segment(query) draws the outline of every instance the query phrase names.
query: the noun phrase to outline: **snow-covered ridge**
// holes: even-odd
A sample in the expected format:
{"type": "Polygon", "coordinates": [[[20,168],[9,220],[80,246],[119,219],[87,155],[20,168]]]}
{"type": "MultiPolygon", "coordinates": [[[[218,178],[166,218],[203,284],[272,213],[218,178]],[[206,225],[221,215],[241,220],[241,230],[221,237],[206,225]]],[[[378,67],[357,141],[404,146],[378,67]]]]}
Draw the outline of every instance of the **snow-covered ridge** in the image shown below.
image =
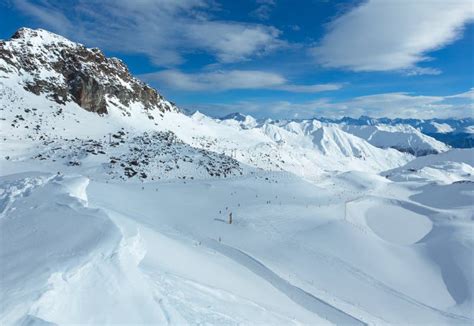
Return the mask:
{"type": "MultiPolygon", "coordinates": [[[[390,165],[400,166],[412,159],[411,155],[404,154],[392,149],[380,149],[359,138],[347,133],[335,126],[325,126],[315,123],[310,126],[294,124],[280,125],[271,121],[262,122],[254,127],[244,126],[232,119],[224,120],[210,118],[200,113],[196,113],[190,117],[195,121],[180,122],[181,126],[186,122],[186,128],[174,130],[178,136],[198,147],[204,144],[211,150],[218,152],[226,152],[242,162],[268,170],[285,170],[311,179],[330,171],[345,171],[349,170],[368,171],[384,171],[390,165]],[[193,129],[193,137],[188,137],[185,130],[193,129]],[[194,122],[198,122],[197,127],[194,122]]],[[[250,120],[244,117],[243,121],[250,120]]]]}
{"type": "Polygon", "coordinates": [[[435,139],[420,132],[420,131],[409,125],[391,125],[382,124],[378,125],[368,125],[364,126],[348,125],[341,125],[342,129],[348,132],[366,140],[375,146],[382,148],[394,148],[404,152],[410,153],[416,156],[421,156],[429,154],[436,154],[449,150],[449,146],[435,139]]]}
{"type": "Polygon", "coordinates": [[[449,118],[445,119],[436,118],[430,119],[406,119],[398,118],[394,119],[388,118],[375,118],[364,116],[358,118],[344,117],[340,119],[320,118],[321,121],[348,125],[409,125],[417,129],[426,134],[439,133],[448,133],[452,132],[456,133],[465,132],[468,127],[474,125],[474,117],[469,117],[458,119],[449,118]]]}
{"type": "Polygon", "coordinates": [[[400,125],[412,127],[426,135],[455,148],[470,148],[474,147],[474,136],[472,131],[474,127],[474,118],[470,117],[459,119],[455,119],[451,118],[447,119],[440,119],[438,118],[422,120],[424,119],[401,119],[379,118],[373,118],[362,116],[359,118],[354,118],[346,117],[339,119],[320,118],[320,120],[329,123],[335,123],[339,125],[352,126],[356,126],[360,127],[365,126],[381,126],[385,125],[396,126],[400,125]]]}
{"type": "Polygon", "coordinates": [[[274,125],[294,133],[301,135],[310,135],[323,126],[330,129],[337,128],[347,133],[362,139],[379,148],[392,148],[404,152],[419,156],[435,153],[440,153],[448,150],[449,146],[431,137],[424,134],[410,125],[397,124],[397,125],[380,124],[358,125],[320,121],[316,119],[306,120],[284,120],[274,121],[270,120],[262,121],[258,121],[252,117],[235,113],[221,118],[223,124],[238,126],[244,129],[255,128],[269,128],[265,125],[274,125]]]}

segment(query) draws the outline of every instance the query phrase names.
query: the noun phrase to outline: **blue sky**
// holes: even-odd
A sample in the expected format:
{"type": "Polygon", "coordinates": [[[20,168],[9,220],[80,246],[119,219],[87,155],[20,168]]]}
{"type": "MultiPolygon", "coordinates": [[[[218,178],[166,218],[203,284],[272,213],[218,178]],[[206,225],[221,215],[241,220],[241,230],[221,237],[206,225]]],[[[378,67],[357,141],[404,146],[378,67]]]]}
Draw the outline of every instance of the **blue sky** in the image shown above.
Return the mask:
{"type": "Polygon", "coordinates": [[[158,89],[166,98],[191,111],[196,109],[218,117],[238,110],[259,117],[288,118],[356,116],[365,115],[377,117],[473,117],[474,103],[474,3],[470,0],[380,0],[358,1],[298,0],[97,0],[0,0],[0,38],[7,39],[20,27],[45,28],[91,47],[99,47],[108,55],[123,58],[132,72],[158,89]]]}

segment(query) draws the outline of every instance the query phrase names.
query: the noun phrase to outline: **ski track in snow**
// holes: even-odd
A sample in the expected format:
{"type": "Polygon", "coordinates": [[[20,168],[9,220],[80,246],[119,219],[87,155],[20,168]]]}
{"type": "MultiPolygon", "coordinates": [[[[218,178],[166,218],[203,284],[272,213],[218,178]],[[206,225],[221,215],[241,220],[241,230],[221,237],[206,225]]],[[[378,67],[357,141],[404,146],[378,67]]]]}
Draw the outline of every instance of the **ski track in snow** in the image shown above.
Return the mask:
{"type": "Polygon", "coordinates": [[[329,321],[338,325],[366,325],[364,322],[337,308],[296,286],[293,285],[288,281],[282,278],[275,273],[258,260],[240,250],[218,242],[212,239],[210,239],[203,244],[223,254],[246,267],[270,283],[285,294],[295,302],[308,310],[313,312],[329,321]]]}
{"type": "MultiPolygon", "coordinates": [[[[242,265],[271,284],[295,302],[306,309],[315,313],[333,323],[338,324],[372,324],[376,319],[378,324],[387,322],[382,316],[378,316],[359,310],[360,316],[356,317],[334,306],[306,291],[292,284],[287,280],[281,277],[260,261],[239,249],[226,245],[213,239],[198,240],[199,242],[242,265]]],[[[336,257],[327,255],[321,252],[318,252],[292,239],[297,235],[292,235],[289,240],[289,244],[302,248],[318,259],[338,268],[343,269],[364,282],[373,286],[419,308],[444,316],[456,323],[472,323],[474,320],[452,313],[440,310],[425,304],[387,285],[359,269],[336,257]]],[[[171,236],[180,238],[184,237],[195,242],[200,236],[186,235],[177,230],[167,230],[166,232],[171,236]]],[[[430,208],[414,203],[406,203],[403,206],[414,207],[421,209],[429,210],[430,208]]],[[[351,224],[360,232],[366,233],[367,231],[355,224],[351,224]]],[[[271,224],[268,225],[278,233],[277,229],[271,224]]],[[[373,198],[382,199],[379,196],[373,198]]],[[[346,303],[351,306],[353,303],[346,303]]]]}

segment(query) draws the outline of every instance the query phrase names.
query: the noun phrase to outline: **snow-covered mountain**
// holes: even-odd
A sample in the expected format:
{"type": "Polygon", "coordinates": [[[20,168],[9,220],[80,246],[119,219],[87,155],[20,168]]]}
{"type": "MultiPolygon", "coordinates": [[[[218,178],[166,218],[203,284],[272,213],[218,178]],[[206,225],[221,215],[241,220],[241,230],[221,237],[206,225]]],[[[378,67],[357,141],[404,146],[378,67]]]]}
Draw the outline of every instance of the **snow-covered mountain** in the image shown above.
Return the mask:
{"type": "Polygon", "coordinates": [[[357,118],[345,117],[340,119],[320,118],[321,121],[341,124],[354,125],[377,125],[381,124],[396,125],[409,125],[427,134],[434,133],[449,133],[454,132],[458,133],[465,132],[470,127],[474,125],[474,118],[454,119],[442,119],[438,118],[428,119],[406,119],[398,118],[394,119],[386,118],[375,118],[364,116],[357,118]]]}
{"type": "Polygon", "coordinates": [[[43,95],[59,104],[63,104],[73,101],[86,110],[103,114],[108,112],[108,102],[120,107],[124,114],[129,114],[127,108],[136,105],[141,105],[145,111],[157,110],[162,112],[169,111],[177,111],[176,107],[162,98],[157,91],[130,75],[129,71],[122,61],[116,58],[106,58],[98,48],[89,49],[80,44],[72,42],[58,35],[40,29],[36,30],[22,28],[15,33],[9,41],[3,41],[0,45],[0,69],[2,78],[14,79],[22,85],[24,89],[36,95],[43,95]]]}
{"type": "Polygon", "coordinates": [[[334,119],[322,118],[319,120],[330,123],[335,123],[340,125],[361,126],[370,126],[389,125],[393,126],[398,125],[410,126],[420,131],[424,134],[453,147],[460,148],[470,148],[474,147],[474,137],[473,133],[474,123],[474,118],[454,119],[442,119],[436,118],[424,120],[420,119],[405,119],[373,118],[362,116],[356,119],[354,118],[346,117],[339,119],[334,119]]]}
{"type": "Polygon", "coordinates": [[[368,124],[347,124],[344,122],[337,123],[329,122],[324,119],[319,120],[315,119],[307,120],[282,120],[274,121],[270,120],[258,121],[251,116],[236,113],[220,118],[223,122],[229,125],[237,125],[244,129],[264,127],[264,125],[273,124],[292,132],[308,135],[325,126],[327,128],[339,128],[343,131],[356,136],[365,140],[371,144],[379,148],[391,148],[417,156],[443,152],[448,150],[449,146],[423,133],[417,129],[409,125],[403,124],[397,124],[393,125],[387,124],[383,124],[370,120],[363,120],[372,123],[368,124]]]}
{"type": "MultiPolygon", "coordinates": [[[[248,125],[235,124],[230,120],[213,119],[196,112],[191,118],[201,123],[202,130],[195,129],[196,134],[202,134],[205,139],[209,137],[209,128],[219,130],[218,135],[210,144],[210,148],[218,152],[224,151],[230,151],[234,157],[248,164],[257,166],[264,169],[285,170],[309,178],[320,176],[329,171],[340,171],[351,170],[364,171],[375,170],[380,171],[391,165],[401,165],[413,158],[409,155],[404,154],[392,149],[379,149],[364,140],[347,133],[334,126],[325,126],[319,125],[319,128],[303,130],[295,124],[285,125],[279,125],[270,120],[261,122],[251,129],[248,125]]],[[[193,141],[196,146],[200,146],[198,142],[193,141]]],[[[251,119],[247,116],[244,121],[251,119]]]]}
{"type": "Polygon", "coordinates": [[[133,77],[120,60],[106,58],[98,49],[90,49],[44,30],[20,29],[10,40],[0,41],[0,325],[73,324],[200,324],[221,325],[254,324],[277,325],[473,324],[474,277],[471,271],[474,248],[472,215],[474,150],[449,149],[412,128],[381,123],[356,126],[320,120],[292,121],[260,121],[238,114],[216,120],[198,112],[188,116],[150,87],[133,77]],[[391,148],[406,144],[443,153],[418,157],[391,148]]]}
{"type": "Polygon", "coordinates": [[[365,125],[354,125],[329,123],[313,119],[314,120],[292,121],[279,121],[278,125],[282,126],[290,130],[302,130],[300,131],[307,134],[313,132],[322,126],[327,126],[331,128],[339,128],[344,131],[365,140],[371,144],[379,148],[393,148],[403,152],[409,153],[418,156],[434,153],[440,153],[448,150],[450,147],[422,133],[416,129],[408,125],[389,125],[385,124],[365,125]]]}
{"type": "Polygon", "coordinates": [[[368,125],[364,126],[350,125],[341,125],[342,129],[348,132],[366,140],[373,145],[382,148],[394,148],[403,152],[407,152],[417,156],[421,156],[429,154],[436,154],[449,150],[449,146],[431,137],[424,134],[410,125],[393,125],[379,124],[377,125],[368,125]]]}
{"type": "Polygon", "coordinates": [[[244,115],[240,113],[232,113],[230,114],[225,116],[220,119],[231,125],[236,125],[236,124],[242,128],[245,129],[253,128],[258,126],[258,123],[256,119],[249,115],[244,115]]]}

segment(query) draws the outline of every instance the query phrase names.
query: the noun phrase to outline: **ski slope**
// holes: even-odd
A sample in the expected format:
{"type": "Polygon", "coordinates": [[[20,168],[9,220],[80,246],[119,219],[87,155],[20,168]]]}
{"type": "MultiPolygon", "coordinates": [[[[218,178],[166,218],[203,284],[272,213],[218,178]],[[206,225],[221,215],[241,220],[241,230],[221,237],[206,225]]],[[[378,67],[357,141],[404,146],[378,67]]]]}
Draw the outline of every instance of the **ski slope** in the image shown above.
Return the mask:
{"type": "Polygon", "coordinates": [[[345,173],[324,179],[316,186],[290,174],[271,172],[225,180],[162,181],[145,183],[115,182],[39,172],[2,176],[1,254],[2,268],[2,302],[8,302],[0,312],[2,323],[42,320],[58,324],[71,323],[200,323],[223,324],[252,323],[302,324],[457,323],[472,323],[471,298],[474,283],[470,272],[472,248],[472,187],[467,186],[456,190],[465,194],[453,207],[431,199],[434,191],[443,192],[442,186],[393,183],[385,178],[365,173],[345,173]],[[233,213],[233,224],[227,224],[229,211],[233,213]]]}

